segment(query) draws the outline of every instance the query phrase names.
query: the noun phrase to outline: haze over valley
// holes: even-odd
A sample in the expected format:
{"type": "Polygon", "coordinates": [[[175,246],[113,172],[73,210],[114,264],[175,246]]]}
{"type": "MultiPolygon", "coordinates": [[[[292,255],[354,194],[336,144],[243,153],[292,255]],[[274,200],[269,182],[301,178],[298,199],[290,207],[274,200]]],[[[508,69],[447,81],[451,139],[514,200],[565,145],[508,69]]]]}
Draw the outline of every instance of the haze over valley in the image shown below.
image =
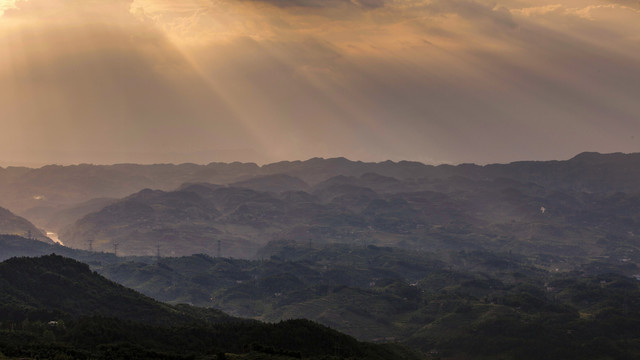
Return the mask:
{"type": "MultiPolygon", "coordinates": [[[[173,306],[184,304],[221,310],[233,316],[271,322],[299,318],[310,319],[364,341],[402,344],[385,356],[492,358],[595,358],[613,353],[622,358],[635,354],[635,349],[621,344],[636,340],[633,331],[610,337],[608,326],[634,327],[640,316],[636,293],[640,294],[640,247],[639,154],[582,153],[568,160],[479,165],[426,165],[415,162],[364,163],[340,158],[277,163],[260,166],[249,163],[214,163],[207,165],[89,165],[2,169],[2,201],[22,206],[14,209],[1,211],[0,231],[11,235],[0,235],[0,261],[16,256],[40,256],[54,253],[81,261],[105,277],[173,306]],[[43,235],[56,231],[64,246],[43,235]],[[600,334],[601,349],[591,334],[600,334]],[[530,346],[544,348],[531,353],[530,346]],[[28,222],[31,215],[38,227],[28,222]]],[[[67,309],[41,303],[37,307],[56,309],[56,316],[71,321],[79,316],[67,309]]],[[[69,280],[70,292],[84,291],[82,281],[69,280]]],[[[57,341],[65,342],[77,336],[61,330],[57,341]]],[[[276,356],[290,356],[287,345],[281,344],[276,356]]],[[[103,310],[114,318],[131,319],[125,314],[103,310]]],[[[252,346],[253,352],[274,353],[267,348],[252,346]]],[[[37,317],[31,310],[14,316],[37,317]]],[[[176,351],[166,347],[154,347],[155,351],[176,351]]],[[[193,309],[188,317],[205,315],[193,309]]],[[[40,331],[22,326],[22,331],[40,331]]],[[[179,317],[169,322],[179,325],[179,317]]]]}
{"type": "Polygon", "coordinates": [[[0,360],[72,359],[261,360],[540,360],[640,359],[640,8],[638,0],[183,0],[0,0],[0,360]]]}
{"type": "MultiPolygon", "coordinates": [[[[354,243],[401,247],[407,249],[489,249],[493,251],[545,252],[555,254],[611,255],[626,256],[629,249],[622,250],[624,243],[636,241],[637,205],[636,197],[620,195],[637,193],[637,183],[629,180],[640,158],[635,154],[609,154],[583,153],[567,161],[533,162],[487,165],[431,166],[413,162],[362,163],[340,158],[275,163],[262,166],[246,163],[197,165],[191,164],[176,165],[48,166],[36,169],[6,168],[3,175],[4,188],[0,198],[10,209],[34,222],[43,231],[57,234],[60,241],[73,248],[111,252],[117,247],[121,255],[155,255],[159,250],[166,255],[179,256],[201,253],[255,259],[259,250],[270,241],[287,240],[313,244],[354,243]]],[[[30,229],[16,230],[9,229],[4,232],[25,235],[30,229]]]]}

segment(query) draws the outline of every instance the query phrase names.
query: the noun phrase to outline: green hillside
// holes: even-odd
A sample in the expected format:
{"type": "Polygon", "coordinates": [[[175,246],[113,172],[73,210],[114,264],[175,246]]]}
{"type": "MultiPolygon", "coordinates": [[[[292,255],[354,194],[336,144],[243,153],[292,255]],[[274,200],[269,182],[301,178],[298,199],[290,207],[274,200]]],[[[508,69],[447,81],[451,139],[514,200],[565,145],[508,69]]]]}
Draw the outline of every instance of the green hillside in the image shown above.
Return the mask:
{"type": "Polygon", "coordinates": [[[635,332],[624,330],[640,326],[640,282],[630,277],[639,270],[626,262],[546,256],[525,256],[506,253],[475,252],[421,253],[372,246],[360,247],[337,245],[314,249],[300,244],[271,244],[271,259],[254,261],[214,258],[203,255],[163,259],[159,262],[146,264],[131,262],[101,268],[105,275],[164,301],[185,302],[222,309],[235,315],[271,321],[302,317],[311,319],[364,340],[385,342],[398,341],[433,357],[480,359],[605,359],[614,348],[615,358],[633,358],[640,354],[632,344],[640,340],[635,332]],[[557,272],[557,266],[571,266],[557,272]]]}
{"type": "Polygon", "coordinates": [[[87,265],[55,254],[38,258],[13,258],[0,263],[0,353],[10,358],[102,359],[196,359],[234,358],[311,358],[398,359],[412,357],[411,353],[396,346],[383,346],[367,344],[307,320],[294,320],[272,324],[235,319],[216,311],[190,307],[165,305],[114,283],[91,271],[87,265]]]}

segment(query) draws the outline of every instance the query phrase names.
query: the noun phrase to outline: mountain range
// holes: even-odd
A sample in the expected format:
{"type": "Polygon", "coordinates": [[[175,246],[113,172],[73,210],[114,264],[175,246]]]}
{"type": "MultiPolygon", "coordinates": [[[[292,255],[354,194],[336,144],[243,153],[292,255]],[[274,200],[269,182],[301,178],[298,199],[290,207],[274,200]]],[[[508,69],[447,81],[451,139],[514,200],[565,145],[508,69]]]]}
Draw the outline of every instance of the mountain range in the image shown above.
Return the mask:
{"type": "MultiPolygon", "coordinates": [[[[98,198],[121,198],[146,188],[162,190],[174,190],[184,183],[210,183],[227,185],[235,183],[251,188],[251,183],[242,183],[253,178],[276,176],[276,183],[282,184],[285,176],[295,177],[302,181],[288,184],[290,190],[296,189],[305,190],[305,184],[312,186],[339,175],[360,177],[368,172],[401,179],[446,179],[455,176],[478,180],[489,180],[507,178],[526,183],[532,182],[545,187],[584,192],[637,192],[640,186],[633,180],[639,176],[640,154],[612,154],[582,153],[567,161],[524,161],[505,164],[476,165],[472,164],[450,165],[426,165],[421,163],[404,161],[396,162],[367,163],[339,158],[327,159],[315,158],[304,161],[287,161],[259,166],[252,163],[211,163],[207,165],[185,164],[175,165],[167,164],[145,165],[128,164],[108,165],[93,165],[87,164],[68,166],[51,165],[38,168],[12,167],[0,168],[0,204],[20,215],[37,214],[38,220],[32,220],[41,228],[59,211],[98,198]]],[[[263,188],[257,190],[274,190],[263,188]]]]}
{"type": "Polygon", "coordinates": [[[447,178],[418,178],[402,179],[374,173],[365,173],[359,176],[337,175],[314,185],[304,186],[305,182],[289,175],[263,176],[230,185],[202,183],[185,183],[175,191],[144,190],[114,202],[98,211],[84,216],[61,231],[60,238],[69,246],[86,249],[90,240],[99,251],[113,251],[115,244],[122,255],[156,255],[158,251],[171,257],[201,253],[255,259],[260,248],[274,240],[290,240],[306,243],[358,243],[418,250],[431,249],[510,251],[519,253],[578,254],[585,256],[608,256],[638,260],[640,212],[640,198],[630,186],[627,193],[613,190],[587,191],[547,181],[543,184],[501,177],[491,179],[455,175],[447,178]]]}
{"type": "MultiPolygon", "coordinates": [[[[178,176],[175,170],[203,169],[193,164],[145,166],[136,165],[53,167],[61,173],[82,168],[79,178],[120,168],[122,181],[136,172],[157,171],[143,181],[127,183],[109,182],[124,193],[88,190],[83,198],[32,196],[30,201],[52,203],[27,209],[41,228],[57,230],[64,245],[24,238],[16,230],[0,237],[0,261],[15,256],[39,256],[55,252],[88,264],[65,265],[58,257],[46,257],[55,267],[32,273],[29,267],[43,268],[43,264],[8,261],[14,272],[4,270],[12,280],[2,282],[6,313],[20,315],[21,336],[31,336],[23,345],[33,354],[44,348],[75,357],[108,357],[107,352],[121,351],[144,354],[139,344],[150,344],[148,358],[163,356],[179,358],[176,348],[142,337],[131,341],[115,336],[99,351],[96,339],[75,340],[71,333],[50,329],[58,343],[43,343],[45,318],[62,319],[65,324],[78,324],[77,319],[90,317],[84,331],[99,328],[137,329],[163,340],[163,322],[183,328],[186,322],[197,322],[197,333],[213,335],[221,322],[261,327],[256,320],[323,329],[315,323],[287,323],[287,319],[306,318],[345,333],[361,341],[397,342],[428,359],[564,359],[637,358],[640,286],[640,200],[637,154],[607,154],[583,153],[568,161],[530,162],[490,165],[429,166],[410,162],[362,163],[339,159],[322,159],[258,166],[254,164],[216,164],[203,173],[178,176]],[[42,300],[43,293],[53,293],[61,302],[42,300]],[[116,283],[95,279],[98,273],[116,283]],[[72,299],[63,299],[66,291],[75,294],[72,299]],[[85,289],[70,289],[71,284],[81,284],[85,289]],[[113,300],[102,303],[101,293],[113,300]],[[152,177],[156,182],[141,189],[152,177]],[[247,319],[240,320],[214,309],[247,319]],[[49,282],[40,286],[39,277],[49,282]]],[[[268,341],[281,335],[265,335],[265,340],[234,343],[228,347],[190,347],[192,354],[225,352],[241,358],[298,357],[302,349],[268,341]]],[[[19,323],[0,320],[5,326],[0,351],[13,357],[36,357],[7,346],[16,341],[5,325],[19,323]]],[[[406,351],[394,347],[381,349],[392,358],[406,351]]],[[[331,356],[330,352],[315,350],[303,356],[331,356]]],[[[363,354],[370,350],[350,350],[340,355],[363,354]]]]}

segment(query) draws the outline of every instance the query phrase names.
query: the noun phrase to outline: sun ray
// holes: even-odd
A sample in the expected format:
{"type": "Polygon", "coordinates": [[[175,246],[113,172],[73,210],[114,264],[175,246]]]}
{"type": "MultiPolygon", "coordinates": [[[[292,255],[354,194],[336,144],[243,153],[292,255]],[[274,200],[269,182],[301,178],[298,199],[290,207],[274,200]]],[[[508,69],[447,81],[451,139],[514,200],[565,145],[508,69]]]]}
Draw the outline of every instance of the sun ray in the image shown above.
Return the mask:
{"type": "Polygon", "coordinates": [[[5,10],[10,9],[15,7],[15,0],[0,0],[0,17],[4,12],[5,10]]]}

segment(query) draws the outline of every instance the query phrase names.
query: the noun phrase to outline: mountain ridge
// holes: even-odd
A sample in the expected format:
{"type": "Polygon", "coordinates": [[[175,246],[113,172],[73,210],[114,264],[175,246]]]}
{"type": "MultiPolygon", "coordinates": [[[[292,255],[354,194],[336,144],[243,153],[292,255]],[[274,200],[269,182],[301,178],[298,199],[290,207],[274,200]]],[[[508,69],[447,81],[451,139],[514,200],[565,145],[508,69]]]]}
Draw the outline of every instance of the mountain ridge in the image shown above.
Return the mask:
{"type": "Polygon", "coordinates": [[[39,229],[28,220],[23,217],[16,215],[9,210],[2,207],[0,207],[0,234],[18,235],[30,237],[44,242],[53,243],[51,239],[47,237],[45,233],[39,229]]]}
{"type": "MultiPolygon", "coordinates": [[[[206,198],[215,193],[209,190],[219,189],[218,194],[240,185],[266,195],[255,201],[244,200],[244,207],[234,214],[227,214],[225,219],[241,223],[241,229],[234,225],[229,228],[230,237],[218,240],[219,232],[228,231],[215,226],[209,231],[214,242],[220,240],[241,248],[251,247],[261,227],[265,237],[259,243],[267,242],[273,234],[281,233],[283,228],[263,216],[268,212],[298,218],[300,214],[314,214],[315,219],[321,219],[321,227],[343,218],[350,224],[363,224],[362,220],[337,209],[341,207],[357,213],[367,206],[366,200],[377,196],[368,193],[369,189],[380,195],[403,192],[434,191],[451,194],[455,191],[495,191],[489,188],[491,182],[504,188],[511,187],[537,186],[541,191],[526,190],[531,205],[544,199],[544,193],[558,192],[580,197],[590,194],[610,195],[619,192],[631,194],[640,192],[640,154],[604,153],[584,152],[568,160],[540,161],[522,161],[505,164],[491,164],[427,165],[409,161],[369,163],[341,158],[314,158],[303,161],[288,161],[262,165],[242,163],[179,164],[142,165],[130,164],[102,165],[46,166],[38,169],[8,168],[0,172],[0,199],[19,215],[32,215],[37,226],[53,232],[69,234],[74,223],[90,213],[100,211],[100,206],[111,204],[109,198],[122,199],[146,188],[164,191],[168,193],[192,184],[191,190],[206,198]],[[307,206],[301,209],[301,202],[287,212],[280,209],[283,199],[273,194],[302,191],[330,202],[324,208],[307,206]],[[320,188],[333,182],[341,183],[344,188],[325,186],[328,191],[322,192],[320,188]],[[194,184],[209,184],[196,189],[194,184]]],[[[392,220],[377,225],[395,231],[407,231],[402,227],[422,225],[392,220]]],[[[170,237],[180,237],[179,232],[171,231],[170,237]]],[[[117,239],[111,244],[105,244],[103,250],[118,243],[117,239]]],[[[155,253],[154,245],[145,251],[155,253]]],[[[348,232],[361,230],[343,229],[348,232]]],[[[164,226],[150,225],[158,229],[164,226]]],[[[457,211],[453,205],[449,210],[457,211]]]]}

